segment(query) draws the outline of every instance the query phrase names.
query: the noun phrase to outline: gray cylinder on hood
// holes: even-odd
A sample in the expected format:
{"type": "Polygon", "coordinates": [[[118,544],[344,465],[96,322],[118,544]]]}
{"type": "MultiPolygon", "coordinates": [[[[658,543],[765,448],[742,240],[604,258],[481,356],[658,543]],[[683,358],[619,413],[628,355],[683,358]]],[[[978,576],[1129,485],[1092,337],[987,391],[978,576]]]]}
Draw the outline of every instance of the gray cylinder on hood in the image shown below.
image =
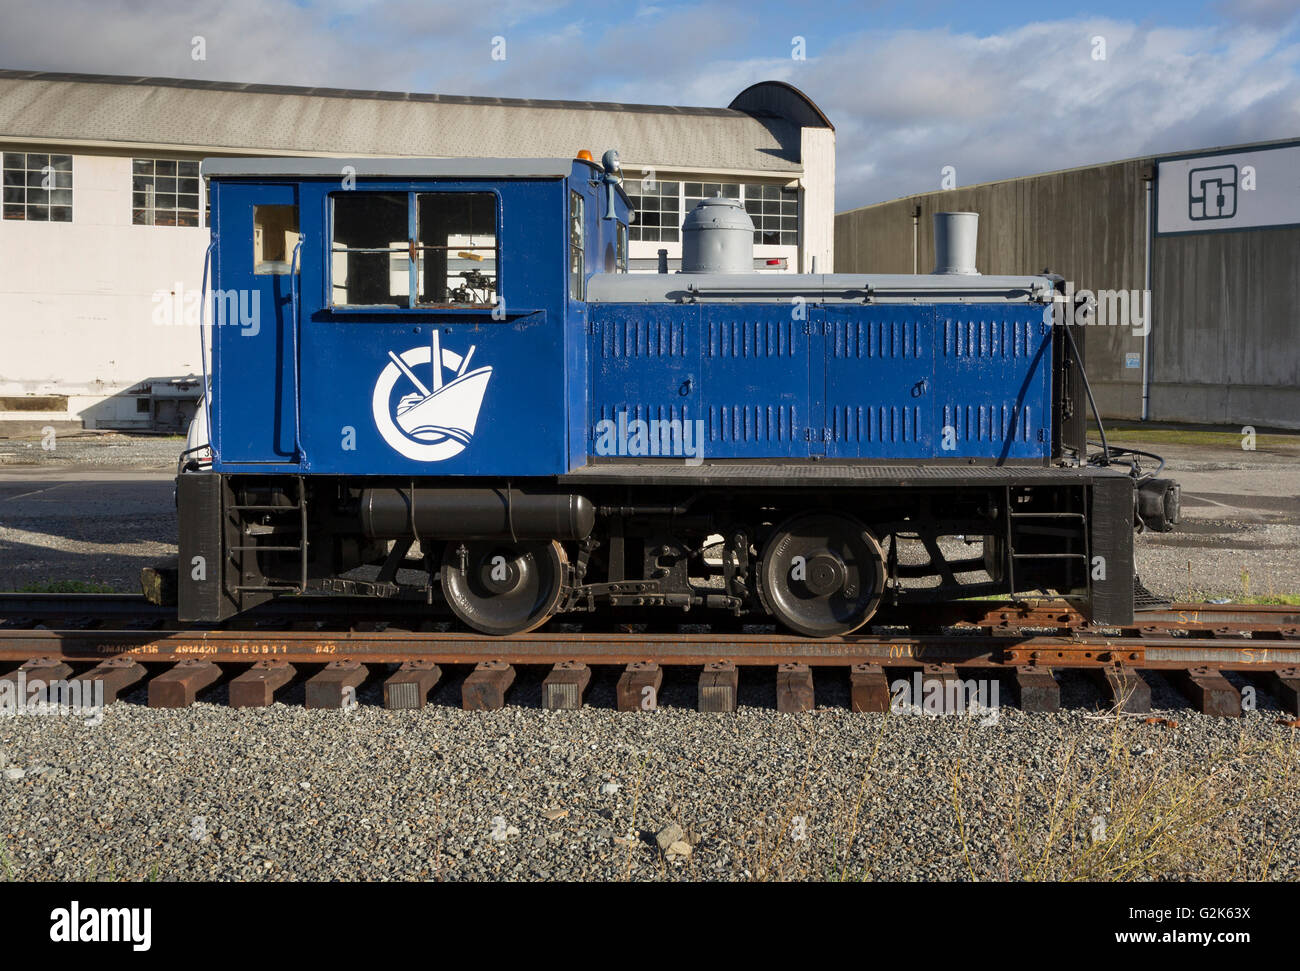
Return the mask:
{"type": "Polygon", "coordinates": [[[682,228],[682,262],[682,273],[753,273],[753,222],[738,200],[719,195],[702,201],[687,215],[682,228]]]}
{"type": "Polygon", "coordinates": [[[975,265],[976,250],[978,235],[978,212],[935,212],[933,218],[935,258],[934,274],[979,275],[975,265]]]}

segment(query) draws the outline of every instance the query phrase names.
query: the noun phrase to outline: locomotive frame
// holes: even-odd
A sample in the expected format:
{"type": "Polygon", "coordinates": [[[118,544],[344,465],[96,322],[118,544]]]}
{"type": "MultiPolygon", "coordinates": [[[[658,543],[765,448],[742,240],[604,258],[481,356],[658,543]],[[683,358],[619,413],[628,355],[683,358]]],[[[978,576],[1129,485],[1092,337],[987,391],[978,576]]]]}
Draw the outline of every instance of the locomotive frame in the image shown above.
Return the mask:
{"type": "MultiPolygon", "coordinates": [[[[535,629],[556,615],[609,608],[703,610],[770,618],[813,638],[847,633],[867,622],[882,602],[935,602],[994,593],[1022,598],[1046,589],[1072,600],[1097,623],[1130,624],[1133,610],[1133,528],[1139,493],[1151,480],[1087,458],[1083,366],[1073,336],[1051,314],[1062,282],[1056,277],[852,276],[704,272],[634,277],[622,272],[630,208],[611,157],[601,166],[585,160],[217,160],[203,163],[212,186],[214,290],[249,290],[274,308],[258,329],[212,326],[213,374],[199,435],[178,477],[181,620],[219,621],[280,594],[442,598],[468,627],[496,636],[535,629]],[[697,455],[598,447],[598,430],[698,421],[697,455]],[[257,272],[257,206],[294,207],[296,218],[283,244],[288,266],[257,272]],[[363,220],[340,245],[340,197],[352,211],[367,192],[387,206],[390,244],[373,247],[363,220]],[[472,233],[438,211],[465,213],[490,196],[495,210],[490,235],[481,214],[472,233]],[[391,305],[353,305],[363,281],[391,305]],[[491,251],[492,261],[457,272],[452,264],[491,251]],[[951,552],[958,537],[979,547],[966,557],[951,552]],[[456,272],[479,290],[453,287],[456,272]],[[355,418],[372,405],[373,426],[355,418]],[[209,445],[212,466],[196,460],[209,445]]],[[[1177,487],[1159,485],[1155,505],[1176,521],[1177,487]]]]}

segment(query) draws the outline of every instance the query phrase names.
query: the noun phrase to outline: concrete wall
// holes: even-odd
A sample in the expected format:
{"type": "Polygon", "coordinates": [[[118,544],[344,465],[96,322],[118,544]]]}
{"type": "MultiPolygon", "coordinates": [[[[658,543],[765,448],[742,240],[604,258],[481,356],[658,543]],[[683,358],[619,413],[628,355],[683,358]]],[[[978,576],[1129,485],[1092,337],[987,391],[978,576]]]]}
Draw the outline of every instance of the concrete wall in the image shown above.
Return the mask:
{"type": "Polygon", "coordinates": [[[198,292],[209,231],[199,228],[138,226],[131,223],[131,157],[76,154],[73,159],[73,222],[51,223],[0,220],[0,396],[59,395],[68,397],[68,417],[82,418],[90,427],[118,416],[136,421],[135,400],[118,395],[143,379],[200,373],[199,329],[185,324],[166,326],[154,322],[155,292],[172,292],[177,285],[198,292]]]}
{"type": "Polygon", "coordinates": [[[1282,228],[1157,237],[1153,249],[1153,297],[1158,310],[1152,334],[1152,415],[1160,419],[1222,424],[1300,428],[1300,228],[1282,228]]]}
{"type": "MultiPolygon", "coordinates": [[[[1146,189],[1142,177],[1146,164],[1140,160],[1076,169],[1029,178],[933,192],[842,213],[835,218],[835,272],[929,272],[934,268],[932,216],[937,211],[974,211],[980,214],[976,268],[990,274],[1027,274],[1047,269],[1074,283],[1076,290],[1143,290],[1145,273],[1146,189]],[[912,212],[917,205],[922,210],[914,232],[912,212]]],[[[1142,353],[1142,340],[1127,327],[1088,327],[1083,342],[1089,378],[1104,415],[1132,418],[1141,414],[1141,369],[1125,367],[1127,354],[1142,353]]]]}

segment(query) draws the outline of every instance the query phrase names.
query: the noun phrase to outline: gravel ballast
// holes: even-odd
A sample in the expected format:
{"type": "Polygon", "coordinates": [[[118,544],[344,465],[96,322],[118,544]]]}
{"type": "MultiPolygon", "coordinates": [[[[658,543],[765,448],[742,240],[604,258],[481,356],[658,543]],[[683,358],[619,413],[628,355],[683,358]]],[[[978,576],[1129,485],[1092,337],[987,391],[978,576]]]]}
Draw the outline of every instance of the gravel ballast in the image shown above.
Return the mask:
{"type": "MultiPolygon", "coordinates": [[[[1130,783],[1226,765],[1199,804],[1212,807],[1219,784],[1232,799],[1254,791],[1258,800],[1214,820],[1191,842],[1190,858],[1155,874],[1178,878],[1223,877],[1228,858],[1249,877],[1300,878],[1300,823],[1293,814],[1298,771],[1295,735],[1268,700],[1241,720],[1203,717],[1184,709],[1171,712],[1175,726],[1099,714],[1095,689],[1072,675],[1065,679],[1066,710],[1053,714],[875,715],[848,712],[844,686],[819,678],[826,705],[815,713],[785,716],[771,709],[770,671],[742,678],[742,708],[733,715],[702,715],[687,708],[694,684],[685,668],[671,675],[658,712],[611,711],[613,674],[604,671],[592,686],[592,705],[578,712],[546,712],[537,706],[539,671],[527,670],[506,710],[484,713],[457,710],[459,676],[447,680],[424,711],[386,712],[372,683],[352,710],[306,710],[298,695],[267,709],[228,709],[223,691],[188,710],[150,710],[139,690],[90,727],[81,715],[0,717],[0,871],[12,879],[246,880],[531,879],[985,879],[1029,876],[1011,824],[1047,820],[1055,786],[1076,766],[1098,766],[1119,754],[1130,761],[1130,783]],[[1263,785],[1263,766],[1288,773],[1277,787],[1263,785]],[[659,849],[662,833],[674,852],[659,849]]],[[[1117,805],[1105,806],[1108,790],[1072,785],[1086,802],[1069,834],[1086,842],[1099,824],[1118,827],[1126,806],[1112,777],[1117,805]]],[[[1157,679],[1156,704],[1178,704],[1166,685],[1157,679]]]]}

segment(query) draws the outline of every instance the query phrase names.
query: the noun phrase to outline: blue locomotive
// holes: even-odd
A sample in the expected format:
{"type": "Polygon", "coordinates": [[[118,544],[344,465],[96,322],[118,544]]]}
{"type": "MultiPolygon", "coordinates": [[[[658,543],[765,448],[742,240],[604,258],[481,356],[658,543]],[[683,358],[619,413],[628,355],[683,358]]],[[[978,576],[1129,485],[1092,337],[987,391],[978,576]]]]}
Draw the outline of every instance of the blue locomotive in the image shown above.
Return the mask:
{"type": "Polygon", "coordinates": [[[580,159],[220,159],[203,162],[211,197],[210,391],[204,411],[210,466],[192,451],[178,479],[181,619],[216,622],[285,592],[442,599],[467,626],[490,635],[532,631],[556,614],[621,608],[702,609],[771,618],[809,637],[842,634],[864,625],[880,605],[1053,590],[1101,623],[1132,621],[1134,521],[1165,529],[1177,519],[1177,486],[1086,457],[1083,369],[1068,326],[1054,324],[1059,278],[978,276],[963,214],[945,216],[952,243],[932,275],[767,274],[753,271],[751,221],[732,199],[706,199],[686,218],[681,273],[627,274],[628,224],[634,218],[613,151],[601,163],[580,159]]]}

